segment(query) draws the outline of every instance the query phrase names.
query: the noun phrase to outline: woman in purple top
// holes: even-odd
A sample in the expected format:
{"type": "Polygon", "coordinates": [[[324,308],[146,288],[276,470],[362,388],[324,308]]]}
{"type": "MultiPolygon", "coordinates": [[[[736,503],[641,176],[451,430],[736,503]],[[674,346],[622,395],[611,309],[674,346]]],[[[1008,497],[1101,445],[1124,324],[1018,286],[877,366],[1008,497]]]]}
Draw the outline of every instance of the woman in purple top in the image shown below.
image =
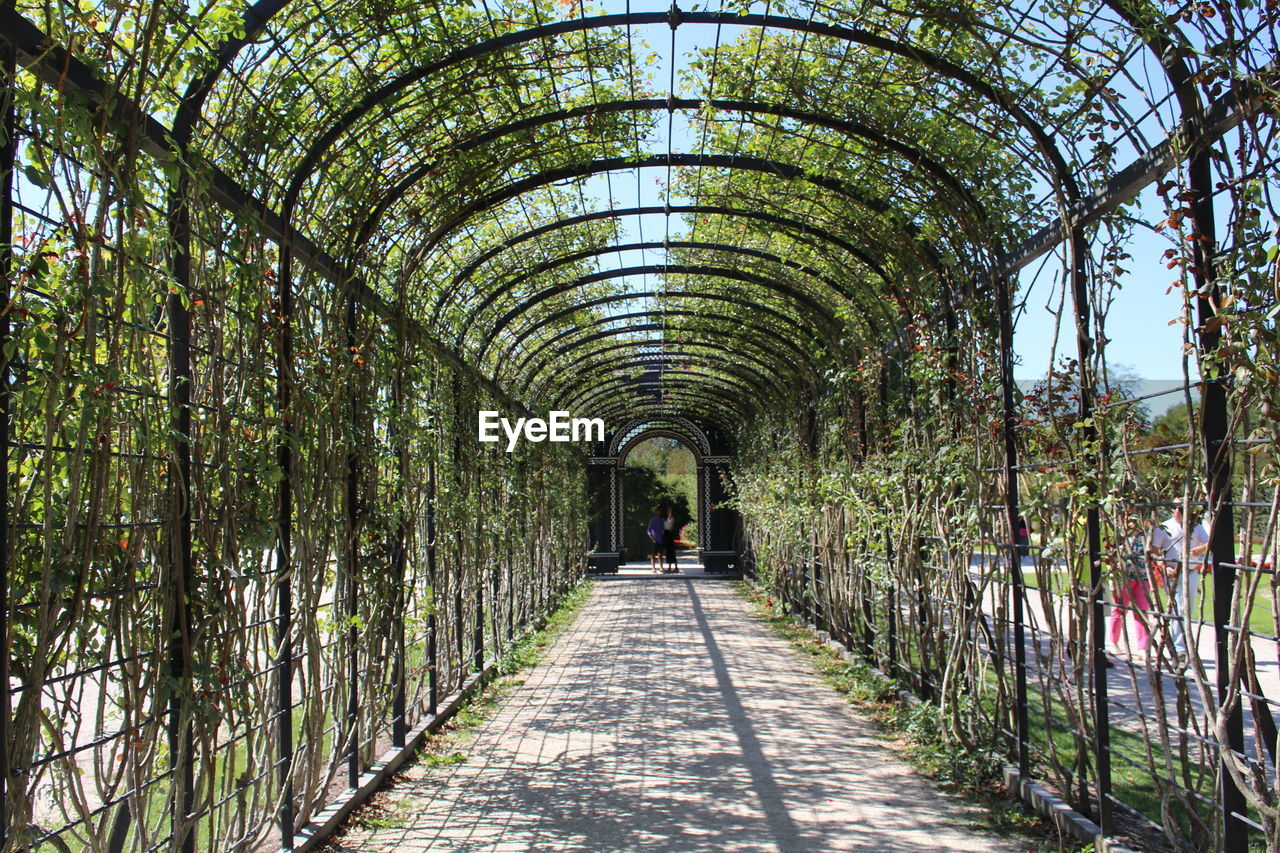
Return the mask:
{"type": "Polygon", "coordinates": [[[651,555],[651,569],[656,572],[660,570],[660,561],[663,550],[664,540],[664,527],[665,517],[662,507],[655,509],[655,514],[648,524],[647,533],[653,544],[651,555]]]}

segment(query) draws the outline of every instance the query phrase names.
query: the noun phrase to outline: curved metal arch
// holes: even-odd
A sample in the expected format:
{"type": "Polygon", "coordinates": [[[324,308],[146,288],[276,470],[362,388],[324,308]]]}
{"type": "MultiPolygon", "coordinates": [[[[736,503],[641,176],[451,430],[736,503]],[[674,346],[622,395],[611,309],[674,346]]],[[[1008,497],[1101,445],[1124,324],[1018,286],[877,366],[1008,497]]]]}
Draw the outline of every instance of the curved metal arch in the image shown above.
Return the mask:
{"type": "MultiPolygon", "coordinates": [[[[776,370],[774,366],[761,360],[754,352],[741,349],[732,350],[706,342],[689,341],[683,345],[701,347],[709,352],[700,352],[679,348],[664,348],[658,353],[635,353],[640,356],[648,355],[655,356],[664,354],[692,358],[713,357],[717,363],[733,363],[751,371],[773,384],[783,387],[785,377],[776,370]]],[[[617,356],[601,361],[610,354],[625,350],[631,352],[638,350],[636,344],[628,342],[615,344],[593,351],[570,363],[559,367],[561,374],[584,373],[608,367],[610,361],[616,361],[617,356]]],[[[547,391],[545,382],[534,384],[544,366],[549,366],[552,362],[546,362],[528,377],[526,384],[531,388],[531,397],[539,400],[547,391]]]]}
{"type": "Polygon", "coordinates": [[[747,402],[752,398],[742,395],[742,387],[719,381],[713,381],[716,377],[706,377],[701,381],[667,385],[660,383],[640,383],[631,387],[629,394],[620,389],[594,389],[589,396],[576,402],[580,411],[586,411],[600,418],[611,409],[591,409],[598,399],[613,394],[614,400],[612,406],[627,405],[627,398],[648,390],[644,395],[650,397],[657,395],[662,401],[673,400],[698,400],[704,397],[712,398],[722,403],[725,409],[734,412],[743,419],[749,418],[755,410],[747,402]]]}
{"type": "Polygon", "coordinates": [[[626,443],[617,453],[609,454],[618,458],[617,466],[623,467],[625,458],[638,444],[646,440],[657,437],[666,437],[677,441],[691,453],[698,465],[702,465],[702,457],[709,454],[700,453],[698,449],[690,444],[689,438],[681,433],[674,430],[658,427],[644,430],[626,443]]]}
{"type": "MultiPolygon", "coordinates": [[[[619,302],[624,302],[661,296],[674,297],[685,297],[733,304],[753,312],[763,313],[775,318],[799,335],[803,335],[805,328],[801,322],[764,305],[724,294],[714,294],[682,291],[661,293],[654,291],[646,291],[613,295],[583,302],[568,308],[538,318],[515,335],[498,356],[497,365],[501,368],[525,340],[550,323],[564,318],[584,309],[619,302]]],[[[489,350],[487,345],[477,354],[477,360],[482,363],[489,350]]],[[[664,309],[656,313],[663,316],[673,315],[673,311],[664,309]]],[[[613,271],[625,276],[623,271],[613,271]]],[[[700,315],[696,312],[688,312],[700,316],[711,316],[700,315]]],[[[777,340],[787,340],[779,336],[777,340]]],[[[735,278],[730,276],[721,276],[727,278],[735,278]]]]}
{"type": "Polygon", "coordinates": [[[287,221],[304,185],[327,150],[358,121],[383,102],[394,97],[409,86],[461,62],[533,41],[570,33],[618,27],[668,24],[673,30],[685,23],[787,30],[824,36],[890,53],[922,65],[973,90],[999,110],[1008,114],[1030,134],[1072,203],[1079,198],[1079,188],[1075,178],[1049,134],[998,87],[926,48],[858,28],[795,18],[755,14],[736,15],[719,12],[685,12],[673,4],[668,12],[606,14],[550,23],[499,36],[459,49],[440,59],[409,70],[372,91],[339,117],[321,136],[314,140],[294,172],[285,194],[283,215],[287,221]]]}
{"type": "MultiPolygon", "coordinates": [[[[668,416],[666,419],[687,430],[691,435],[696,436],[695,442],[703,456],[711,454],[710,444],[704,430],[688,418],[677,416],[668,416]]],[[[606,455],[613,457],[619,455],[618,441],[631,430],[650,422],[654,419],[634,419],[625,423],[614,431],[614,437],[609,443],[606,455]]]]}
{"type": "Polygon", "coordinates": [[[697,370],[687,370],[676,373],[633,378],[627,377],[615,377],[594,387],[577,389],[563,404],[570,406],[584,406],[604,396],[615,394],[622,396],[645,392],[651,389],[664,394],[680,389],[707,388],[717,388],[734,395],[734,399],[746,403],[757,398],[749,393],[753,387],[745,381],[697,370]]]}
{"type": "MultiPolygon", "coordinates": [[[[579,277],[573,281],[547,288],[504,314],[486,334],[480,352],[482,359],[498,336],[511,322],[548,298],[593,283],[636,275],[688,275],[709,278],[721,278],[759,286],[793,300],[813,314],[827,326],[836,327],[839,323],[834,315],[802,291],[795,290],[768,277],[730,267],[703,265],[661,264],[657,265],[640,265],[603,271],[579,277]]],[[[549,321],[567,316],[576,310],[611,301],[628,301],[611,297],[603,300],[590,300],[542,318],[526,329],[537,328],[549,321]]],[[[667,292],[668,296],[682,295],[692,297],[702,295],[695,291],[685,291],[681,293],[667,292]]],[[[657,291],[636,294],[630,297],[636,299],[660,295],[657,291]]],[[[708,294],[705,298],[716,298],[708,294]]]]}
{"type": "MultiPolygon", "coordinates": [[[[631,333],[663,331],[667,328],[664,323],[635,323],[624,326],[595,332],[555,351],[555,355],[565,355],[596,341],[631,333]]],[[[738,326],[748,331],[756,333],[764,339],[771,339],[772,331],[751,322],[739,320],[738,326]]],[[[748,346],[762,355],[777,356],[776,351],[769,350],[750,339],[735,339],[734,343],[748,346]]],[[[619,317],[647,317],[662,316],[662,312],[648,311],[630,315],[619,315],[619,317]]],[[[530,376],[537,376],[545,369],[555,365],[547,358],[530,376]]],[[[610,318],[603,318],[580,328],[584,329],[607,323],[610,318]]],[[[799,373],[784,373],[779,371],[779,375],[796,380],[803,379],[799,373]]],[[[702,317],[710,316],[702,313],[680,311],[679,315],[702,317]]],[[[706,341],[694,341],[682,342],[697,346],[713,346],[706,341]]],[[[790,342],[784,340],[794,353],[802,352],[790,342]]],[[[804,367],[813,370],[814,365],[801,358],[804,367]]],[[[588,358],[601,350],[591,350],[582,358],[588,358]]],[[[712,317],[716,319],[732,319],[734,318],[712,317]]],[[[626,346],[626,341],[616,346],[626,346]]],[[[666,312],[673,315],[677,312],[666,312]]]]}
{"type": "Polygon", "coordinates": [[[671,167],[716,168],[751,171],[804,181],[844,197],[870,211],[910,239],[908,245],[918,249],[922,258],[941,273],[943,268],[938,251],[933,245],[919,239],[920,228],[910,222],[894,222],[895,215],[901,213],[885,200],[864,194],[842,181],[807,172],[802,167],[780,161],[741,155],[718,154],[661,153],[644,156],[626,156],[599,158],[579,164],[548,169],[521,178],[464,205],[431,231],[416,248],[417,255],[425,255],[437,246],[446,236],[476,215],[528,192],[563,181],[594,176],[608,172],[671,167]]]}
{"type": "Polygon", "coordinates": [[[646,397],[659,396],[664,400],[684,399],[688,394],[713,392],[717,396],[726,396],[734,400],[744,416],[755,410],[761,402],[770,398],[757,396],[747,393],[749,389],[710,376],[692,377],[678,384],[665,384],[661,381],[653,381],[638,386],[616,385],[585,389],[571,400],[562,404],[571,411],[584,412],[592,416],[599,416],[601,401],[616,400],[634,401],[635,396],[646,397]]]}
{"type": "MultiPolygon", "coordinates": [[[[869,33],[848,28],[795,19],[771,19],[766,15],[725,16],[721,13],[687,13],[686,21],[700,23],[728,23],[741,25],[770,26],[823,34],[839,39],[861,43],[918,61],[938,72],[969,85],[998,107],[1008,112],[1030,133],[1051,167],[1056,179],[1066,191],[1071,202],[1077,200],[1079,192],[1073,176],[1047,134],[1021,110],[1001,98],[998,90],[965,70],[926,51],[869,33]]],[[[553,35],[556,28],[564,32],[623,24],[644,23],[629,13],[609,20],[609,16],[552,24],[497,38],[456,52],[448,58],[416,71],[420,79],[431,73],[431,66],[444,67],[469,55],[478,55],[524,41],[553,35]]],[[[285,235],[289,233],[294,204],[314,164],[309,161],[333,144],[345,129],[342,125],[356,120],[357,116],[347,113],[343,122],[335,123],[323,144],[313,146],[302,166],[295,170],[282,215],[285,235]]],[[[411,73],[379,89],[376,97],[363,99],[358,109],[361,116],[383,99],[410,82],[411,73]]],[[[651,23],[660,23],[665,18],[673,30],[681,24],[682,12],[674,4],[669,14],[651,13],[651,23]]],[[[287,243],[282,247],[281,280],[287,280],[291,271],[289,263],[283,256],[291,254],[287,243]]],[[[230,49],[232,57],[240,47],[230,49]]]]}
{"type": "MultiPolygon", "coordinates": [[[[808,354],[787,337],[776,337],[776,332],[745,319],[707,312],[697,312],[680,309],[666,309],[661,311],[649,310],[599,318],[590,323],[573,327],[559,333],[543,344],[543,349],[550,347],[569,336],[608,323],[648,318],[690,317],[724,323],[757,333],[764,338],[777,340],[795,354],[800,362],[804,363],[816,374],[816,366],[809,362],[808,354]]],[[[618,333],[614,330],[585,337],[560,350],[560,355],[595,339],[618,333]]],[[[535,356],[537,351],[527,353],[515,367],[516,373],[522,373],[529,360],[535,356]]],[[[655,323],[639,331],[658,331],[667,328],[662,323],[655,323]]],[[[495,376],[502,374],[502,370],[495,370],[495,376]]]]}
{"type": "Polygon", "coordinates": [[[725,404],[720,396],[697,396],[685,388],[661,401],[625,399],[618,397],[604,403],[595,412],[596,416],[602,417],[607,421],[612,418],[631,417],[637,411],[663,411],[667,413],[696,414],[714,420],[735,423],[749,421],[755,412],[744,409],[739,403],[725,404]]]}
{"type": "MultiPolygon", "coordinates": [[[[463,267],[455,276],[454,283],[470,278],[479,267],[503,252],[528,241],[560,229],[602,219],[619,218],[634,216],[679,214],[708,215],[755,219],[772,225],[795,229],[815,240],[828,243],[846,252],[865,265],[890,288],[896,290],[896,284],[878,261],[853,244],[830,232],[819,229],[801,220],[791,219],[767,212],[711,205],[689,205],[640,206],[630,208],[600,210],[552,221],[512,236],[483,252],[463,267]]],[[[437,322],[449,291],[445,290],[437,298],[433,320],[437,322]]]]}
{"type": "MultiPolygon", "coordinates": [[[[691,371],[689,367],[673,368],[653,361],[641,355],[628,360],[619,360],[610,365],[601,365],[611,371],[590,385],[592,389],[625,384],[636,380],[632,377],[617,373],[639,370],[657,370],[663,376],[674,376],[687,374],[691,371]]],[[[724,357],[711,358],[704,355],[695,362],[696,366],[723,372],[751,385],[753,392],[758,395],[782,391],[768,377],[753,369],[724,357]]],[[[557,403],[563,400],[573,401],[577,392],[570,389],[569,396],[552,396],[557,403]]],[[[697,375],[703,375],[700,370],[697,375]]]]}
{"type": "Polygon", "coordinates": [[[592,407],[578,409],[606,419],[644,404],[677,404],[681,406],[680,411],[693,412],[696,406],[702,406],[697,411],[709,415],[712,411],[732,412],[734,416],[730,421],[735,422],[749,419],[756,410],[749,405],[749,399],[743,396],[740,389],[724,385],[687,383],[683,385],[664,387],[654,385],[647,389],[635,389],[629,394],[618,391],[597,393],[594,399],[583,400],[580,405],[592,407]]]}
{"type": "MultiPolygon", "coordinates": [[[[500,125],[441,151],[441,156],[469,151],[512,134],[533,128],[601,113],[688,110],[696,110],[706,106],[729,112],[746,112],[777,116],[827,128],[881,147],[900,156],[929,174],[974,211],[980,222],[986,219],[986,209],[962,182],[926,152],[895,139],[868,125],[829,115],[765,102],[736,99],[700,99],[669,98],[665,99],[630,99],[589,104],[574,108],[557,110],[500,125]]],[[[438,160],[420,162],[407,172],[374,206],[360,234],[367,239],[380,217],[438,165],[438,160]]]]}
{"type": "MultiPolygon", "coordinates": [[[[783,389],[798,380],[795,374],[782,370],[780,366],[765,359],[774,353],[750,340],[736,340],[734,349],[711,341],[690,340],[681,342],[681,346],[697,347],[721,355],[744,359],[770,377],[783,389]]],[[[596,358],[622,350],[633,350],[642,345],[630,340],[589,351],[566,365],[557,365],[550,357],[543,360],[526,378],[525,384],[530,387],[547,369],[556,368],[566,373],[572,371],[596,358]]],[[[619,330],[610,330],[590,336],[590,340],[599,340],[626,333],[636,327],[629,327],[619,330]]],[[[545,393],[548,384],[555,374],[540,382],[533,392],[535,400],[545,393]]],[[[701,353],[690,353],[695,356],[701,353]]]]}
{"type": "MultiPolygon", "coordinates": [[[[637,242],[594,247],[562,255],[524,271],[487,292],[452,304],[458,307],[477,301],[483,308],[491,306],[499,296],[534,277],[550,271],[562,265],[600,256],[630,251],[688,249],[722,252],[750,257],[771,262],[802,274],[832,289],[841,297],[853,301],[856,297],[835,281],[817,270],[759,249],[731,244],[682,240],[637,242]]],[[[486,336],[486,342],[490,341],[516,317],[548,298],[592,282],[591,276],[585,276],[568,283],[560,283],[534,293],[524,302],[508,310],[498,321],[486,336]]],[[[456,276],[448,288],[452,290],[460,284],[456,276]]],[[[460,343],[464,329],[454,343],[460,343]]],[[[469,314],[473,322],[477,314],[469,314]]],[[[798,297],[805,294],[800,290],[798,297]]]]}
{"type": "MultiPolygon", "coordinates": [[[[607,372],[593,374],[600,377],[597,384],[632,378],[624,374],[638,371],[657,371],[663,375],[683,375],[694,367],[705,368],[722,372],[749,383],[758,391],[781,391],[783,386],[777,383],[777,377],[762,372],[749,365],[734,360],[723,354],[689,353],[674,351],[668,355],[687,355],[689,360],[670,363],[656,360],[653,354],[637,354],[631,359],[615,359],[611,363],[591,366],[607,372]]],[[[554,400],[562,397],[553,395],[554,400]]]]}
{"type": "Polygon", "coordinates": [[[890,137],[869,125],[822,113],[766,102],[741,99],[698,99],[670,98],[627,99],[594,103],[570,109],[561,109],[501,125],[465,140],[450,150],[467,151],[494,142],[510,134],[554,123],[603,113],[656,111],[699,110],[707,106],[726,112],[757,113],[791,119],[804,124],[819,126],[878,145],[902,157],[931,175],[985,219],[985,210],[964,184],[924,151],[890,137]]]}
{"type": "MultiPolygon", "coordinates": [[[[665,411],[658,408],[641,408],[638,412],[615,421],[606,418],[606,432],[609,433],[611,423],[618,423],[624,425],[629,429],[636,425],[657,420],[686,421],[697,429],[705,436],[708,429],[725,430],[725,423],[733,423],[713,419],[705,421],[696,420],[691,416],[665,411]]],[[[617,431],[621,428],[614,428],[615,439],[625,433],[617,431]]]]}
{"type": "MultiPolygon", "coordinates": [[[[719,110],[773,115],[827,128],[879,146],[900,156],[929,174],[972,209],[980,225],[988,221],[985,208],[959,179],[924,151],[892,138],[869,125],[825,114],[762,102],[734,99],[632,99],[591,104],[549,112],[507,123],[465,140],[449,148],[446,153],[464,152],[531,128],[601,113],[655,110],[699,109],[707,105],[719,110]]],[[[386,211],[429,173],[436,162],[422,162],[412,169],[378,201],[364,221],[356,245],[362,245],[368,241],[386,211]]]]}

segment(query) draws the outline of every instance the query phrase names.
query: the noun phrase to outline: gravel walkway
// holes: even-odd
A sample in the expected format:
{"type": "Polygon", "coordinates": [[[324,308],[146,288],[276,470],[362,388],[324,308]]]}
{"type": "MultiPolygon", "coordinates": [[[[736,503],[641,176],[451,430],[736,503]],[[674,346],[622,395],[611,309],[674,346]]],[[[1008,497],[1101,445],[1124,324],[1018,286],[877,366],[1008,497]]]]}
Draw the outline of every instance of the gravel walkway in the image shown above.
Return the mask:
{"type": "Polygon", "coordinates": [[[467,760],[447,767],[415,766],[390,794],[399,802],[383,812],[382,827],[355,829],[341,840],[342,851],[660,851],[1017,850],[1016,843],[966,827],[974,818],[972,808],[944,794],[893,755],[841,696],[820,682],[796,652],[751,617],[750,606],[724,581],[655,579],[598,583],[576,622],[466,748],[467,760]]]}

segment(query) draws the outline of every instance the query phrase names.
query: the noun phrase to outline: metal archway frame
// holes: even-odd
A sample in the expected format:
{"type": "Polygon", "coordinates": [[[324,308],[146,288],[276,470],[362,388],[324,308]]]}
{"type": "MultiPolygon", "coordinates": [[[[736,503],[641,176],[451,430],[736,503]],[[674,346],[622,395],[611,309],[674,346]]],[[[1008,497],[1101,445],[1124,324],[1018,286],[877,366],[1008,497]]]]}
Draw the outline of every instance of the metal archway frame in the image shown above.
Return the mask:
{"type": "Polygon", "coordinates": [[[829,231],[821,230],[801,220],[779,216],[768,212],[711,205],[695,205],[654,206],[601,210],[559,219],[517,234],[481,253],[458,272],[448,288],[438,297],[434,307],[433,322],[439,320],[439,312],[443,310],[445,294],[463,281],[471,277],[479,267],[499,254],[530,240],[557,230],[596,220],[634,216],[679,214],[712,215],[753,219],[772,225],[795,230],[817,241],[834,246],[865,265],[891,289],[895,287],[895,283],[880,263],[858,247],[829,231]]]}
{"type": "Polygon", "coordinates": [[[464,225],[474,216],[531,191],[561,182],[616,171],[627,171],[650,168],[713,168],[752,171],[805,182],[834,193],[866,209],[901,232],[904,243],[918,250],[919,258],[940,272],[943,268],[938,251],[932,245],[919,240],[921,229],[912,223],[892,221],[900,211],[886,200],[866,195],[843,181],[809,172],[791,163],[741,155],[672,153],[635,156],[597,158],[584,163],[544,170],[513,181],[501,189],[486,194],[462,206],[425,236],[416,251],[422,254],[429,253],[454,230],[464,225]]]}
{"type": "MultiPolygon", "coordinates": [[[[783,387],[781,377],[768,366],[761,363],[753,356],[745,359],[738,351],[732,354],[725,348],[716,348],[709,352],[696,352],[684,349],[668,349],[659,354],[640,353],[621,365],[613,359],[606,359],[596,364],[594,360],[623,349],[634,350],[634,345],[618,344],[592,354],[593,363],[585,366],[576,361],[575,366],[581,365],[587,370],[598,368],[602,370],[612,367],[615,371],[624,366],[634,369],[644,363],[644,359],[658,355],[675,356],[696,360],[706,360],[716,369],[734,373],[745,372],[751,374],[760,390],[769,389],[781,394],[783,387]]],[[[532,399],[538,399],[544,395],[544,386],[532,386],[532,399]]]]}
{"type": "MultiPolygon", "coordinates": [[[[651,392],[663,398],[694,389],[717,393],[739,394],[752,388],[753,383],[739,377],[730,378],[703,370],[691,369],[659,374],[656,379],[619,377],[612,377],[559,403],[574,411],[586,412],[596,416],[606,409],[597,409],[596,405],[602,401],[620,400],[629,395],[644,395],[651,392]]],[[[744,417],[750,415],[752,409],[745,405],[734,405],[744,417]]]]}
{"type": "MultiPolygon", "coordinates": [[[[795,301],[818,320],[818,328],[831,330],[837,327],[836,317],[811,298],[769,278],[727,267],[667,264],[625,267],[584,276],[558,289],[545,292],[530,302],[534,305],[546,298],[592,283],[648,274],[659,275],[682,275],[721,279],[757,285],[795,301]]],[[[612,303],[655,298],[682,298],[720,301],[753,308],[774,317],[785,324],[798,325],[800,321],[783,314],[770,306],[719,293],[685,290],[675,290],[626,292],[583,301],[553,313],[539,316],[514,334],[513,339],[499,357],[502,362],[531,334],[544,326],[565,318],[579,311],[612,303]]],[[[485,360],[496,337],[510,321],[533,305],[523,305],[505,315],[486,336],[476,356],[479,363],[485,360]]]]}
{"type": "MultiPolygon", "coordinates": [[[[710,455],[712,448],[704,430],[692,421],[687,418],[676,416],[666,416],[662,419],[669,421],[685,431],[688,439],[694,441],[697,445],[697,453],[701,455],[710,455]]],[[[625,422],[613,431],[613,437],[607,444],[607,456],[621,456],[619,442],[624,440],[629,432],[634,429],[652,422],[656,418],[646,417],[637,417],[625,422]]]]}
{"type": "Polygon", "coordinates": [[[709,571],[729,565],[733,558],[733,553],[713,552],[708,547],[712,539],[712,488],[719,483],[721,472],[727,461],[724,457],[713,456],[705,431],[688,419],[666,415],[633,418],[616,429],[608,443],[605,456],[590,457],[588,469],[595,480],[593,494],[607,501],[607,506],[596,505],[594,514],[607,518],[609,550],[598,550],[589,557],[589,564],[598,572],[615,572],[626,557],[622,524],[625,514],[625,490],[622,473],[627,455],[638,444],[652,437],[667,437],[679,442],[693,454],[696,465],[695,472],[698,530],[698,558],[709,571]]]}
{"type": "MultiPolygon", "coordinates": [[[[684,317],[714,321],[752,331],[765,337],[776,336],[776,331],[744,319],[706,312],[696,312],[680,309],[667,309],[662,311],[649,310],[599,318],[591,323],[577,326],[558,333],[543,343],[540,349],[546,349],[574,334],[588,331],[594,327],[610,323],[646,318],[684,317]]],[[[809,355],[793,341],[784,337],[775,338],[796,356],[799,362],[804,363],[811,368],[811,374],[816,366],[809,362],[809,355]]],[[[536,356],[539,350],[533,350],[526,354],[515,366],[514,370],[517,375],[522,374],[529,361],[536,356]]],[[[556,350],[562,354],[576,347],[588,343],[595,338],[589,336],[574,342],[569,347],[556,350]]],[[[505,371],[501,369],[504,365],[499,364],[494,372],[498,376],[505,376],[505,371]]],[[[665,326],[659,324],[649,327],[646,331],[664,330],[665,326]]],[[[610,336],[614,332],[604,332],[600,337],[610,336]]]]}
{"type": "MultiPolygon", "coordinates": [[[[738,347],[732,349],[722,344],[715,344],[704,341],[689,341],[682,344],[708,349],[728,357],[745,358],[769,375],[778,389],[790,387],[803,380],[802,376],[782,370],[775,364],[765,360],[763,356],[773,354],[770,350],[749,339],[738,340],[738,347]],[[756,354],[757,348],[762,355],[756,354]]],[[[611,337],[645,331],[661,331],[664,327],[659,324],[634,324],[623,328],[594,333],[583,341],[582,345],[611,337]]],[[[622,342],[588,352],[569,365],[569,368],[605,353],[649,345],[638,342],[622,342]]],[[[529,385],[546,370],[555,366],[551,359],[545,359],[524,379],[529,385]]],[[[536,387],[534,398],[539,399],[545,392],[549,378],[536,387]]],[[[571,347],[560,354],[571,352],[571,347]]]]}
{"type": "MultiPolygon", "coordinates": [[[[682,240],[667,241],[649,241],[594,247],[558,256],[502,282],[497,286],[468,300],[480,303],[480,310],[493,304],[503,292],[562,265],[604,255],[633,251],[685,249],[719,252],[771,262],[799,273],[830,289],[843,298],[853,300],[854,296],[834,280],[813,269],[766,251],[732,244],[682,240]]],[[[570,282],[562,282],[533,293],[523,302],[511,308],[497,320],[485,337],[486,346],[515,318],[546,299],[583,285],[599,281],[608,276],[608,271],[580,277],[570,282]]],[[[795,290],[771,279],[758,276],[756,282],[769,289],[792,296],[814,311],[823,310],[803,291],[795,290]]],[[[461,284],[456,277],[449,289],[455,290],[461,284]]],[[[461,342],[461,335],[455,344],[461,342]]]]}
{"type": "Polygon", "coordinates": [[[558,396],[553,399],[576,404],[582,395],[607,388],[626,388],[630,375],[638,371],[649,372],[656,371],[663,376],[674,375],[692,376],[709,375],[706,371],[715,371],[749,385],[753,394],[763,399],[782,394],[782,388],[770,377],[724,356],[703,355],[694,360],[675,367],[642,354],[629,359],[614,362],[601,368],[609,370],[591,389],[574,389],[569,391],[567,396],[558,396]]]}

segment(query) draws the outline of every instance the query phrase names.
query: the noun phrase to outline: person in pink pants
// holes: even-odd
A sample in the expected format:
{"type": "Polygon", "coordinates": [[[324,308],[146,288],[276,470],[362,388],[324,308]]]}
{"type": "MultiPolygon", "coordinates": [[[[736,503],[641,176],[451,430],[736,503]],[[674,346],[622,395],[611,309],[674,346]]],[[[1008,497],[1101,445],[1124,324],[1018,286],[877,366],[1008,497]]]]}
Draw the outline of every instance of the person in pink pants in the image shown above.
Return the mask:
{"type": "Polygon", "coordinates": [[[1113,605],[1110,617],[1110,642],[1117,653],[1128,651],[1124,640],[1126,617],[1132,613],[1135,621],[1135,633],[1139,650],[1145,651],[1150,643],[1150,634],[1146,621],[1145,613],[1150,609],[1150,591],[1146,555],[1146,538],[1137,519],[1129,517],[1121,552],[1123,566],[1119,567],[1122,574],[1113,588],[1113,605]]]}

